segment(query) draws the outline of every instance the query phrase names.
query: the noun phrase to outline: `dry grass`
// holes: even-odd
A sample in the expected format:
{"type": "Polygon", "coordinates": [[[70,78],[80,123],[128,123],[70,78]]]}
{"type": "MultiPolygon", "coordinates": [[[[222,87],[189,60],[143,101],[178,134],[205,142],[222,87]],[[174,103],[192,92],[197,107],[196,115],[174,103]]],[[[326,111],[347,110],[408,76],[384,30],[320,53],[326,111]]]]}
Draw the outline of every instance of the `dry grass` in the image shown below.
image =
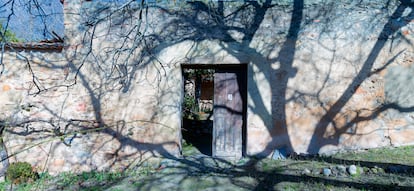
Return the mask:
{"type": "MultiPolygon", "coordinates": [[[[12,190],[414,190],[414,146],[407,147],[375,149],[365,151],[341,153],[330,157],[307,157],[282,160],[274,160],[266,159],[262,160],[246,159],[235,164],[230,164],[222,161],[206,158],[170,159],[164,168],[140,167],[130,171],[121,173],[97,172],[84,173],[80,174],[63,173],[55,177],[44,175],[37,182],[15,186],[12,190]],[[326,176],[320,173],[323,168],[335,169],[338,165],[347,166],[354,164],[363,171],[357,175],[337,174],[326,176]]],[[[3,182],[0,190],[7,190],[10,186],[8,182],[3,182]]],[[[193,152],[188,144],[187,152],[193,152]]]]}

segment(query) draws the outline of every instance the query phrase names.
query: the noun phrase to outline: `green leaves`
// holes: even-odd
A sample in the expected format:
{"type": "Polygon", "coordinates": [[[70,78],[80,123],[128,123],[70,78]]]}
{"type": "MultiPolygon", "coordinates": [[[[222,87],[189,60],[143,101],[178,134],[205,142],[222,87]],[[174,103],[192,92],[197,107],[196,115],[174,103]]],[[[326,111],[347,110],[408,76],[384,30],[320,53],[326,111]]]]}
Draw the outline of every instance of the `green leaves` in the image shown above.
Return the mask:
{"type": "Polygon", "coordinates": [[[20,41],[16,36],[14,33],[9,30],[4,29],[2,25],[0,25],[0,41],[3,42],[18,42],[20,41]]]}
{"type": "Polygon", "coordinates": [[[27,162],[14,162],[16,163],[11,163],[7,170],[6,174],[6,178],[15,184],[26,183],[31,181],[35,181],[38,177],[38,175],[37,173],[33,171],[31,164],[27,162]]]}

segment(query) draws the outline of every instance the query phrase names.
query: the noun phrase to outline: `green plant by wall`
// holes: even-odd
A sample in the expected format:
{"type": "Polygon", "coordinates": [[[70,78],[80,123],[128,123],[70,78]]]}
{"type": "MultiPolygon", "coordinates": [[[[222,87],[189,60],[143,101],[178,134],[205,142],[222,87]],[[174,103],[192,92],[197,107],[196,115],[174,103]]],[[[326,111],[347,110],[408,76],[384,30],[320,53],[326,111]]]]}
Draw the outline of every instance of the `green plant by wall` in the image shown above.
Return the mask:
{"type": "Polygon", "coordinates": [[[214,77],[215,70],[213,69],[186,69],[184,72],[186,76],[187,79],[195,78],[199,78],[202,81],[212,81],[214,77]]]}
{"type": "Polygon", "coordinates": [[[183,106],[183,114],[184,118],[191,119],[198,119],[198,107],[195,98],[189,95],[185,95],[184,97],[183,106]]]}
{"type": "Polygon", "coordinates": [[[32,167],[29,163],[25,162],[14,162],[16,163],[11,163],[7,170],[6,175],[7,180],[8,180],[15,184],[25,183],[34,181],[38,179],[38,175],[37,173],[33,171],[32,167]]]}
{"type": "MultiPolygon", "coordinates": [[[[184,79],[187,80],[191,79],[194,83],[194,89],[187,93],[186,91],[183,102],[183,114],[184,118],[189,119],[198,120],[200,119],[199,112],[200,112],[199,105],[201,93],[201,83],[204,82],[210,82],[214,80],[214,76],[215,70],[213,69],[184,69],[183,71],[184,79]]],[[[211,113],[211,110],[207,109],[202,109],[202,112],[209,113],[211,113]]]]}
{"type": "Polygon", "coordinates": [[[9,30],[5,30],[3,26],[0,23],[0,41],[3,42],[18,42],[20,41],[16,36],[14,33],[9,30]]]}

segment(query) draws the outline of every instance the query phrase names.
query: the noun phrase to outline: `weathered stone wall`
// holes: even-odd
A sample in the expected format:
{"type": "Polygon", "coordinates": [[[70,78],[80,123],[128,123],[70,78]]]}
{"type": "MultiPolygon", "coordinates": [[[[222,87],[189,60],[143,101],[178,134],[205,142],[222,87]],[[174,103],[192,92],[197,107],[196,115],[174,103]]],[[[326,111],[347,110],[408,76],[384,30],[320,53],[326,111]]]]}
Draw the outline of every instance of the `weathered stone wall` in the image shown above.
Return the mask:
{"type": "Polygon", "coordinates": [[[51,172],[125,168],[153,156],[178,157],[180,152],[181,102],[183,94],[181,64],[248,64],[247,137],[246,150],[248,155],[269,156],[275,149],[286,148],[289,152],[306,153],[327,153],[345,149],[356,149],[413,144],[414,138],[412,90],[414,13],[412,4],[407,5],[397,1],[315,1],[311,3],[301,1],[264,3],[214,2],[210,8],[202,2],[153,6],[140,12],[139,5],[134,5],[117,12],[118,6],[97,2],[65,1],[65,49],[61,52],[11,51],[5,52],[3,60],[5,70],[0,78],[1,95],[0,116],[8,125],[5,131],[4,140],[12,160],[28,160],[39,169],[51,172]],[[31,67],[26,64],[26,57],[31,67]]]}

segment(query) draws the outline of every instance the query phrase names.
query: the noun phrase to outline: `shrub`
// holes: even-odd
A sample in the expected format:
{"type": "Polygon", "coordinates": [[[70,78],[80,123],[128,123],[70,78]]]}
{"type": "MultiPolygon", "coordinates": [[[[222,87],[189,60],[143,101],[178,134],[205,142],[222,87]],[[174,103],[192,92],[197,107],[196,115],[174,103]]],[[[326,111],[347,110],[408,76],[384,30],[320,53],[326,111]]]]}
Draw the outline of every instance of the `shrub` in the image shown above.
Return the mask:
{"type": "Polygon", "coordinates": [[[0,41],[9,42],[19,42],[20,40],[18,39],[14,33],[9,30],[5,30],[1,24],[0,22],[0,33],[3,35],[0,35],[0,41]],[[4,36],[4,40],[3,38],[4,36]]]}
{"type": "Polygon", "coordinates": [[[189,119],[193,119],[198,120],[198,107],[195,98],[191,96],[187,95],[184,96],[183,109],[183,114],[184,118],[189,119]]]}
{"type": "Polygon", "coordinates": [[[12,183],[17,184],[30,182],[35,180],[38,178],[38,174],[37,173],[33,171],[32,167],[29,163],[25,162],[14,162],[16,163],[11,163],[7,170],[6,174],[6,178],[12,182],[12,183]]]}

